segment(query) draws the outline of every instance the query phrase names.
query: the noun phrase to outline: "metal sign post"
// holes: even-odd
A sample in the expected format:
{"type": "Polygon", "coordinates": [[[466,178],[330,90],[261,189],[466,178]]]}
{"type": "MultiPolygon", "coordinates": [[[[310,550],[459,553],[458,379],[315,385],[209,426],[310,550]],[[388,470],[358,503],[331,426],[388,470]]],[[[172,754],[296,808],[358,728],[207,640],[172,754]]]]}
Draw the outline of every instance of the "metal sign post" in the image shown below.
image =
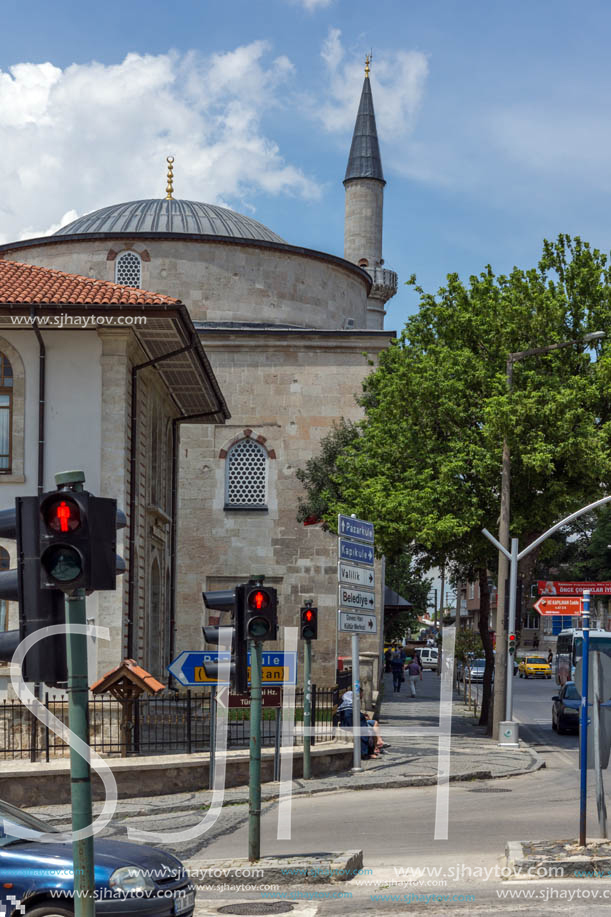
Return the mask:
{"type": "Polygon", "coordinates": [[[593,701],[592,716],[595,772],[597,809],[599,824],[599,835],[602,839],[607,837],[607,816],[602,769],[601,726],[601,711],[600,707],[602,700],[603,678],[601,668],[601,656],[600,652],[595,652],[592,659],[593,667],[593,701]]]}
{"type": "Polygon", "coordinates": [[[587,746],[588,700],[589,648],[590,600],[590,591],[583,591],[583,607],[582,611],[583,621],[583,649],[582,690],[580,716],[580,813],[579,842],[582,847],[586,845],[587,790],[587,746]]]}
{"type": "Polygon", "coordinates": [[[360,677],[359,654],[359,638],[358,634],[352,634],[352,670],[353,702],[352,706],[353,716],[353,771],[362,771],[361,758],[361,731],[360,712],[361,708],[360,699],[360,677]]]}

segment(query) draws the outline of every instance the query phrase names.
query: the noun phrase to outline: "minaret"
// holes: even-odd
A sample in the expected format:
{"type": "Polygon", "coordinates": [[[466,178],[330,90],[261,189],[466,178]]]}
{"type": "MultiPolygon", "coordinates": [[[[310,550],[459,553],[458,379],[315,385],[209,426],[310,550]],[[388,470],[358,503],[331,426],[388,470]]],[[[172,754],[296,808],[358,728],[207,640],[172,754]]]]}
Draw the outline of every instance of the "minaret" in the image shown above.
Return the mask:
{"type": "Polygon", "coordinates": [[[371,57],[367,55],[365,65],[365,76],[344,182],[346,192],[344,257],[366,269],[372,278],[373,284],[368,300],[367,328],[383,329],[385,304],[397,291],[397,274],[383,267],[382,249],[384,181],[369,77],[371,57]]]}

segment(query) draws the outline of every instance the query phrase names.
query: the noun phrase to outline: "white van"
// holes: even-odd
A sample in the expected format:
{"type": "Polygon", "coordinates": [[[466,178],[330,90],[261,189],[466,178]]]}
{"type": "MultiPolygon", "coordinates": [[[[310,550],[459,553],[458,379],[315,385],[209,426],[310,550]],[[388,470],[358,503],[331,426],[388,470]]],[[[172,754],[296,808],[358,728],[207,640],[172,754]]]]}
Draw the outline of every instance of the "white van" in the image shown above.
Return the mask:
{"type": "Polygon", "coordinates": [[[439,650],[435,647],[425,647],[418,651],[422,668],[436,669],[437,667],[439,650]]]}

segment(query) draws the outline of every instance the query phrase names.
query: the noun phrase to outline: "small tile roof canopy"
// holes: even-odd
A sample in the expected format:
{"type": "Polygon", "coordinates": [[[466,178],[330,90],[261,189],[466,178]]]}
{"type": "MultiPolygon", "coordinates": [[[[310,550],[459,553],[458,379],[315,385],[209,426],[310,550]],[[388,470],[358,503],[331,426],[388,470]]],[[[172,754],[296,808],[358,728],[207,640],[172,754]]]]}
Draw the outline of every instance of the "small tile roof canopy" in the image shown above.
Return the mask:
{"type": "Polygon", "coordinates": [[[93,694],[109,693],[118,699],[130,699],[138,696],[143,693],[153,695],[165,690],[165,686],[139,665],[132,659],[125,659],[120,665],[111,670],[90,687],[93,694]]]}
{"type": "Polygon", "coordinates": [[[395,609],[406,610],[413,607],[412,603],[405,599],[397,592],[385,586],[384,595],[384,606],[395,609]]]}
{"type": "Polygon", "coordinates": [[[156,293],[39,266],[10,261],[0,260],[0,303],[5,304],[117,304],[123,305],[136,304],[177,304],[179,300],[156,293]]]}

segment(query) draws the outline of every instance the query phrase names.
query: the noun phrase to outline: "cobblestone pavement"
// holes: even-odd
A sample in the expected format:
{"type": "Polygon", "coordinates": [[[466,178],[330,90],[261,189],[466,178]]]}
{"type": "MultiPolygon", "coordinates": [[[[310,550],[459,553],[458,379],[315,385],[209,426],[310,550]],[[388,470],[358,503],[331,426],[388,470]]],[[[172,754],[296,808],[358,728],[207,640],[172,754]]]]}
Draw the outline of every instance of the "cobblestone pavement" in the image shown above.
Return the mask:
{"type": "MultiPolygon", "coordinates": [[[[295,779],[292,784],[293,795],[314,794],[365,788],[387,788],[435,783],[437,779],[438,757],[438,739],[433,736],[409,736],[407,729],[438,726],[439,677],[434,673],[426,670],[422,681],[417,684],[417,697],[411,698],[406,683],[399,694],[393,694],[390,676],[385,676],[385,694],[380,713],[381,736],[391,745],[380,758],[363,761],[363,770],[359,773],[347,772],[309,780],[295,779]]],[[[543,763],[539,756],[526,745],[516,749],[500,749],[496,742],[484,736],[482,728],[476,726],[471,712],[457,699],[453,706],[450,765],[450,779],[464,780],[508,776],[536,771],[543,763]]],[[[165,832],[193,826],[203,819],[213,797],[209,790],[120,800],[112,823],[103,833],[107,836],[125,837],[129,828],[165,832]]],[[[190,856],[204,849],[214,839],[232,832],[247,819],[248,787],[236,787],[225,790],[223,814],[204,836],[175,848],[181,857],[190,856]]],[[[69,827],[70,807],[66,805],[38,807],[30,810],[62,827],[69,827]]],[[[262,786],[263,813],[274,805],[279,793],[280,784],[271,782],[262,786]]],[[[94,813],[101,811],[102,803],[95,803],[94,813]]]]}

